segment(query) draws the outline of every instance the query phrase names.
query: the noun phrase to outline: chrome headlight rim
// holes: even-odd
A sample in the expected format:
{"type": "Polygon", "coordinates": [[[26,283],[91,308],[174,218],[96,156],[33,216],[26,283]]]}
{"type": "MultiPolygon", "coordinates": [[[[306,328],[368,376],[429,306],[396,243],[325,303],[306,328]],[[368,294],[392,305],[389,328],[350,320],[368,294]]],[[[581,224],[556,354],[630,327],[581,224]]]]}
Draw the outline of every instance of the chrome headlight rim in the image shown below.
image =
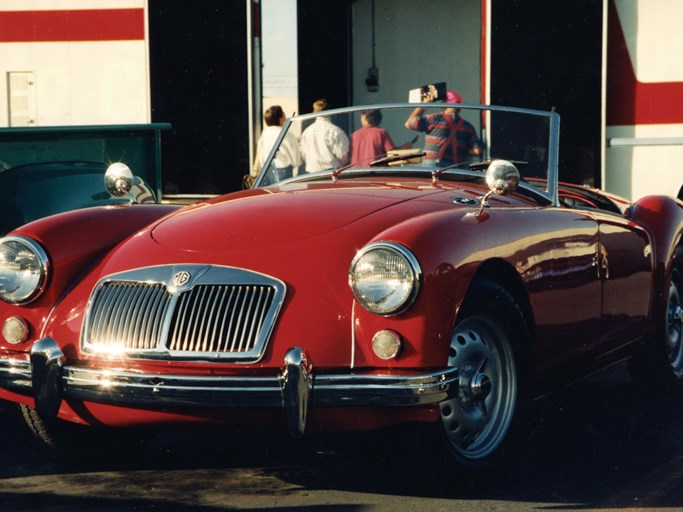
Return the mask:
{"type": "Polygon", "coordinates": [[[45,289],[48,278],[50,263],[46,252],[40,244],[34,240],[28,237],[20,235],[12,235],[0,238],[0,245],[10,242],[12,242],[24,245],[35,256],[40,268],[40,274],[37,282],[31,291],[23,294],[17,298],[13,298],[9,295],[0,294],[0,300],[13,305],[23,305],[31,303],[41,296],[45,289]]]}
{"type": "Polygon", "coordinates": [[[418,294],[422,284],[423,278],[422,270],[416,257],[408,248],[396,242],[383,241],[379,241],[368,244],[357,252],[350,266],[348,280],[350,288],[356,300],[363,308],[372,313],[384,317],[397,315],[402,313],[412,306],[418,294]],[[358,263],[368,254],[377,250],[383,250],[392,252],[404,259],[411,274],[411,289],[402,302],[397,306],[387,310],[375,310],[356,293],[355,280],[355,270],[358,263]]]}

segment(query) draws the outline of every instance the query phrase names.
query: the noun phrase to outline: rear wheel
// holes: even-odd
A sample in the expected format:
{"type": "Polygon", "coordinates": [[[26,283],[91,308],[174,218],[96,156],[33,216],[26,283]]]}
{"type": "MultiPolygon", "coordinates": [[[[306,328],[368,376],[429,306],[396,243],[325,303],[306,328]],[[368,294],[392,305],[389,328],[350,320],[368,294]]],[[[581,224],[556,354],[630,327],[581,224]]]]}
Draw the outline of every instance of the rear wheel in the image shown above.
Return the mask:
{"type": "Polygon", "coordinates": [[[442,422],[451,453],[460,465],[477,472],[488,473],[504,466],[519,436],[523,434],[529,397],[527,379],[529,373],[522,370],[525,358],[519,349],[527,331],[519,309],[508,292],[494,283],[482,282],[472,289],[476,299],[454,329],[451,341],[448,365],[460,369],[457,396],[440,404],[442,422]]]}
{"type": "Polygon", "coordinates": [[[670,371],[675,378],[679,381],[683,380],[683,305],[682,301],[683,291],[683,282],[682,277],[678,270],[674,270],[671,282],[669,286],[665,333],[666,352],[670,371]]]}
{"type": "Polygon", "coordinates": [[[156,435],[152,430],[132,429],[118,429],[86,426],[69,422],[56,418],[42,418],[34,408],[21,404],[16,404],[16,416],[19,426],[28,436],[29,440],[39,453],[45,457],[56,462],[69,464],[100,463],[105,459],[111,462],[112,458],[121,460],[133,450],[146,444],[156,435]]]}
{"type": "Polygon", "coordinates": [[[671,278],[668,289],[665,323],[662,333],[662,340],[656,340],[655,344],[650,351],[636,356],[630,363],[630,372],[635,383],[645,387],[668,385],[683,381],[683,275],[679,269],[674,269],[671,278]]]}

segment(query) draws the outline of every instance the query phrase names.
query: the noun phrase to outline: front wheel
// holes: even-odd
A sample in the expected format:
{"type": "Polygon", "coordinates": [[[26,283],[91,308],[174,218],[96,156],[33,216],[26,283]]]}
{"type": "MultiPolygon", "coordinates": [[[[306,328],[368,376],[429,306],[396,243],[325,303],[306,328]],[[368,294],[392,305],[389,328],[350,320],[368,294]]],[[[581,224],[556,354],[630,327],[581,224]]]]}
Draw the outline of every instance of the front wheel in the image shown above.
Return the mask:
{"type": "Polygon", "coordinates": [[[15,404],[16,419],[21,430],[28,435],[29,440],[37,451],[49,460],[65,464],[74,464],[95,463],[123,458],[131,453],[137,447],[143,446],[151,440],[155,434],[152,430],[132,429],[119,429],[99,427],[93,427],[71,423],[57,418],[43,418],[34,408],[21,404],[15,404]]]}
{"type": "Polygon", "coordinates": [[[483,306],[474,307],[455,327],[450,344],[448,366],[459,368],[459,381],[456,395],[440,404],[442,423],[450,451],[460,466],[482,473],[490,473],[504,466],[513,450],[519,436],[524,430],[528,400],[527,372],[521,369],[524,359],[519,349],[526,329],[521,313],[507,292],[493,283],[487,283],[478,290],[483,300],[476,301],[483,306]]]}
{"type": "Polygon", "coordinates": [[[467,464],[482,464],[496,453],[508,433],[514,415],[518,392],[517,383],[517,374],[514,355],[504,332],[494,320],[485,316],[475,316],[462,321],[454,332],[450,349],[449,366],[460,368],[457,397],[441,403],[441,416],[446,435],[457,459],[467,464]]]}

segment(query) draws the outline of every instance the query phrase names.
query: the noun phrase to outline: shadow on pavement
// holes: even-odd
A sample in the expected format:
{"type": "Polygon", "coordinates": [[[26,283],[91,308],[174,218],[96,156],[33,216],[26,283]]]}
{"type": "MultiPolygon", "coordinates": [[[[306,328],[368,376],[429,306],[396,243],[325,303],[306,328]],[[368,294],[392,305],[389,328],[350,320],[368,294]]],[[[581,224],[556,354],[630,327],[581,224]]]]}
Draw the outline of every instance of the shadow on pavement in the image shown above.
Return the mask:
{"type": "Polygon", "coordinates": [[[128,461],[113,463],[99,461],[86,468],[70,468],[46,462],[18,437],[13,423],[0,411],[0,427],[6,435],[0,467],[0,506],[2,510],[131,510],[208,511],[241,510],[259,504],[258,510],[301,510],[305,512],[356,512],[367,507],[354,503],[300,505],[289,501],[320,491],[452,500],[503,502],[504,509],[536,503],[539,508],[563,510],[572,509],[683,507],[683,437],[679,433],[683,420],[683,391],[649,397],[634,391],[623,368],[617,367],[536,403],[531,432],[514,464],[495,482],[482,486],[431,452],[435,431],[428,428],[402,427],[367,433],[337,434],[311,433],[301,441],[283,435],[237,434],[214,430],[166,431],[128,461]]]}

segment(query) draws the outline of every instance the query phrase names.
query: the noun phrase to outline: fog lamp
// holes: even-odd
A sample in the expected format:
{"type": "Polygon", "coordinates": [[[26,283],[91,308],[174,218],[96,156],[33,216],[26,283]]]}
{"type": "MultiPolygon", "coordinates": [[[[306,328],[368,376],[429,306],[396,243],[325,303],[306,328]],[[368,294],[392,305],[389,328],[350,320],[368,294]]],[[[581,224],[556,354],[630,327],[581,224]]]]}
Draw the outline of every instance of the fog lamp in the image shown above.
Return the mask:
{"type": "Polygon", "coordinates": [[[402,343],[399,335],[393,331],[387,330],[383,330],[376,333],[373,338],[372,343],[373,350],[375,354],[378,357],[384,360],[393,359],[399,354],[402,347],[402,343]]]}
{"type": "Polygon", "coordinates": [[[9,317],[4,323],[2,330],[2,335],[7,342],[11,344],[17,344],[25,342],[28,338],[29,334],[29,325],[22,317],[9,317]]]}

